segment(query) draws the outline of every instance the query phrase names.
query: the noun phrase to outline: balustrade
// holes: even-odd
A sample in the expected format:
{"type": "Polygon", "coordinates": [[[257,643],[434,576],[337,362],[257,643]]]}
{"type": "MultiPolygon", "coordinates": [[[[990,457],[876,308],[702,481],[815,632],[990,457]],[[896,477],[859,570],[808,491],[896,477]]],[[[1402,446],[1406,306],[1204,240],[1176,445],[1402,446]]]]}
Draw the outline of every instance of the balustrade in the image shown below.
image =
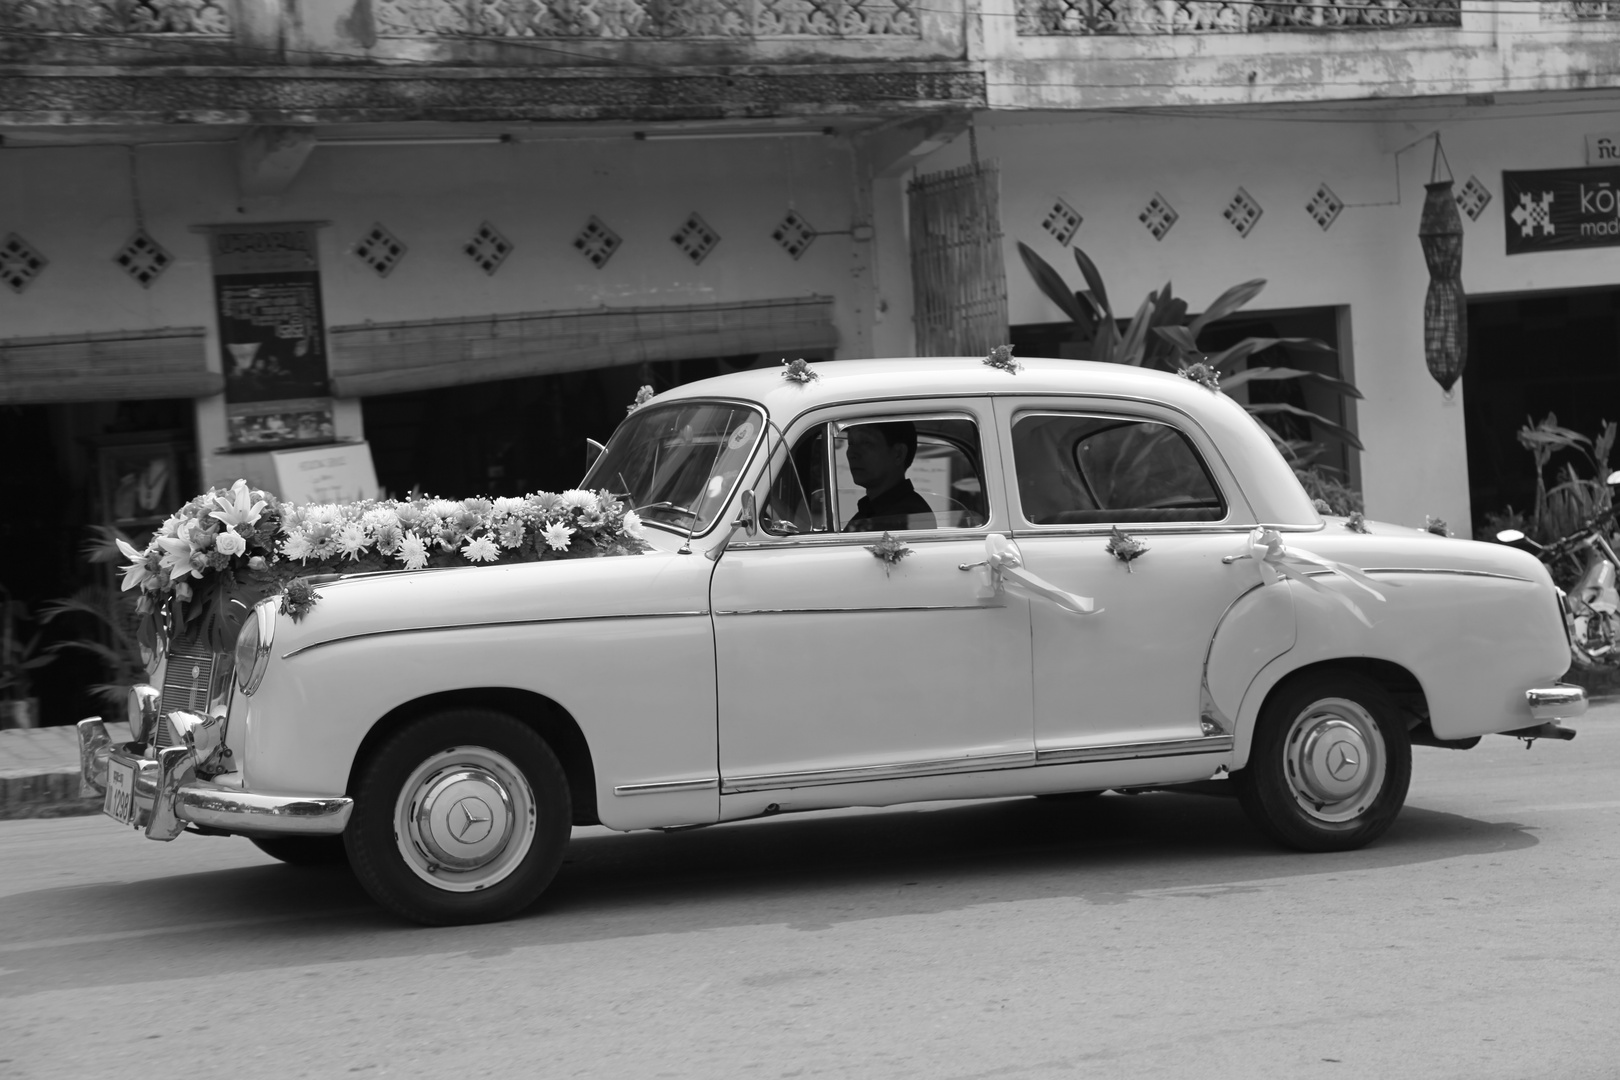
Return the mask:
{"type": "MultiPolygon", "coordinates": [[[[1018,32],[1025,36],[1067,36],[1201,33],[1238,33],[1272,31],[1400,29],[1415,26],[1459,26],[1461,21],[1460,0],[1343,0],[1315,3],[1288,3],[1242,0],[1018,0],[1018,32]]],[[[1620,7],[1620,0],[1599,0],[1595,3],[1581,2],[1582,7],[1620,7]]]]}
{"type": "Polygon", "coordinates": [[[86,35],[175,34],[225,36],[231,33],[228,0],[0,0],[0,29],[86,35]]]}
{"type": "Polygon", "coordinates": [[[883,36],[919,37],[918,0],[376,0],[374,11],[379,34],[396,37],[439,36],[517,39],[668,39],[794,37],[835,38],[883,36]]]}

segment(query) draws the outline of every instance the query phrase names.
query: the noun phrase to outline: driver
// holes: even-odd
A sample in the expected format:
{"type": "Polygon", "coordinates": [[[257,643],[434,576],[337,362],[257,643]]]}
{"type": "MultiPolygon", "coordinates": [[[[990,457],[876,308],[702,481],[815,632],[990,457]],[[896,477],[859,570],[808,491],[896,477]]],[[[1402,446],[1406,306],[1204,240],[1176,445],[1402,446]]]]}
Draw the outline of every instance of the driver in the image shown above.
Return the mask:
{"type": "Polygon", "coordinates": [[[848,430],[846,458],[853,481],[866,490],[865,496],[858,501],[854,515],[844,527],[845,532],[935,528],[933,511],[905,475],[915,456],[918,441],[915,425],[907,420],[851,426],[848,430]]]}

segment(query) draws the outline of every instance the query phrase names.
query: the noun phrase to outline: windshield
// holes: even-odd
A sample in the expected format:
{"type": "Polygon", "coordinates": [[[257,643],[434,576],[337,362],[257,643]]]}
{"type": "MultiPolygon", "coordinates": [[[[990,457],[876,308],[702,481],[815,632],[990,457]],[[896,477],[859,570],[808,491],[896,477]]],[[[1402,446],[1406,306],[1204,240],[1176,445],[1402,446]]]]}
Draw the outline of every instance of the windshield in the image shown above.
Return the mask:
{"type": "Polygon", "coordinates": [[[627,500],[644,521],[681,534],[705,532],[725,504],[758,439],[763,419],[757,410],[740,404],[711,402],[678,402],[638,409],[621,424],[582,483],[587,489],[608,489],[627,500]]]}

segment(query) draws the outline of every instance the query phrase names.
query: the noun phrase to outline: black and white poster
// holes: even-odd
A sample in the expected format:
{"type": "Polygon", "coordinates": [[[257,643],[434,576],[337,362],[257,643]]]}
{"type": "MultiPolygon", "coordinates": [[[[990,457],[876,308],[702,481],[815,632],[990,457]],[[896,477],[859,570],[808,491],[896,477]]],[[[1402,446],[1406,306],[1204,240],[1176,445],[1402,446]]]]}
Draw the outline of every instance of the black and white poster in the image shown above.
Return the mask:
{"type": "Polygon", "coordinates": [[[225,376],[229,440],[234,448],[328,442],[335,437],[327,362],[315,227],[304,223],[219,228],[211,231],[215,299],[225,376]]]}
{"type": "Polygon", "coordinates": [[[1506,249],[1508,255],[1620,245],[1620,167],[1611,166],[1574,169],[1503,172],[1506,249]]]}

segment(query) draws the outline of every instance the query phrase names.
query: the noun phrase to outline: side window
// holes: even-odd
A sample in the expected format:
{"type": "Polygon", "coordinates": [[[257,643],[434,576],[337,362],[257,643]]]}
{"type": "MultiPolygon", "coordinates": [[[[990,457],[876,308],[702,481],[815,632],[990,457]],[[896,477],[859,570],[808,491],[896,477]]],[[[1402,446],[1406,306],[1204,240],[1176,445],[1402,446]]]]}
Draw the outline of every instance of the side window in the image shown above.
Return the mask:
{"type": "Polygon", "coordinates": [[[965,416],[918,415],[830,423],[834,479],[832,527],[841,532],[873,532],[943,528],[977,528],[988,520],[983,477],[983,456],[976,422],[965,416]]]}
{"type": "Polygon", "coordinates": [[[780,536],[832,531],[827,514],[827,482],[826,425],[817,425],[799,439],[773,479],[761,511],[761,525],[767,533],[780,536]]]}
{"type": "Polygon", "coordinates": [[[1070,414],[1024,414],[1013,423],[1014,461],[1024,519],[1035,525],[1183,522],[1219,521],[1225,517],[1227,507],[1197,451],[1184,434],[1167,423],[1126,418],[1070,414]]]}

